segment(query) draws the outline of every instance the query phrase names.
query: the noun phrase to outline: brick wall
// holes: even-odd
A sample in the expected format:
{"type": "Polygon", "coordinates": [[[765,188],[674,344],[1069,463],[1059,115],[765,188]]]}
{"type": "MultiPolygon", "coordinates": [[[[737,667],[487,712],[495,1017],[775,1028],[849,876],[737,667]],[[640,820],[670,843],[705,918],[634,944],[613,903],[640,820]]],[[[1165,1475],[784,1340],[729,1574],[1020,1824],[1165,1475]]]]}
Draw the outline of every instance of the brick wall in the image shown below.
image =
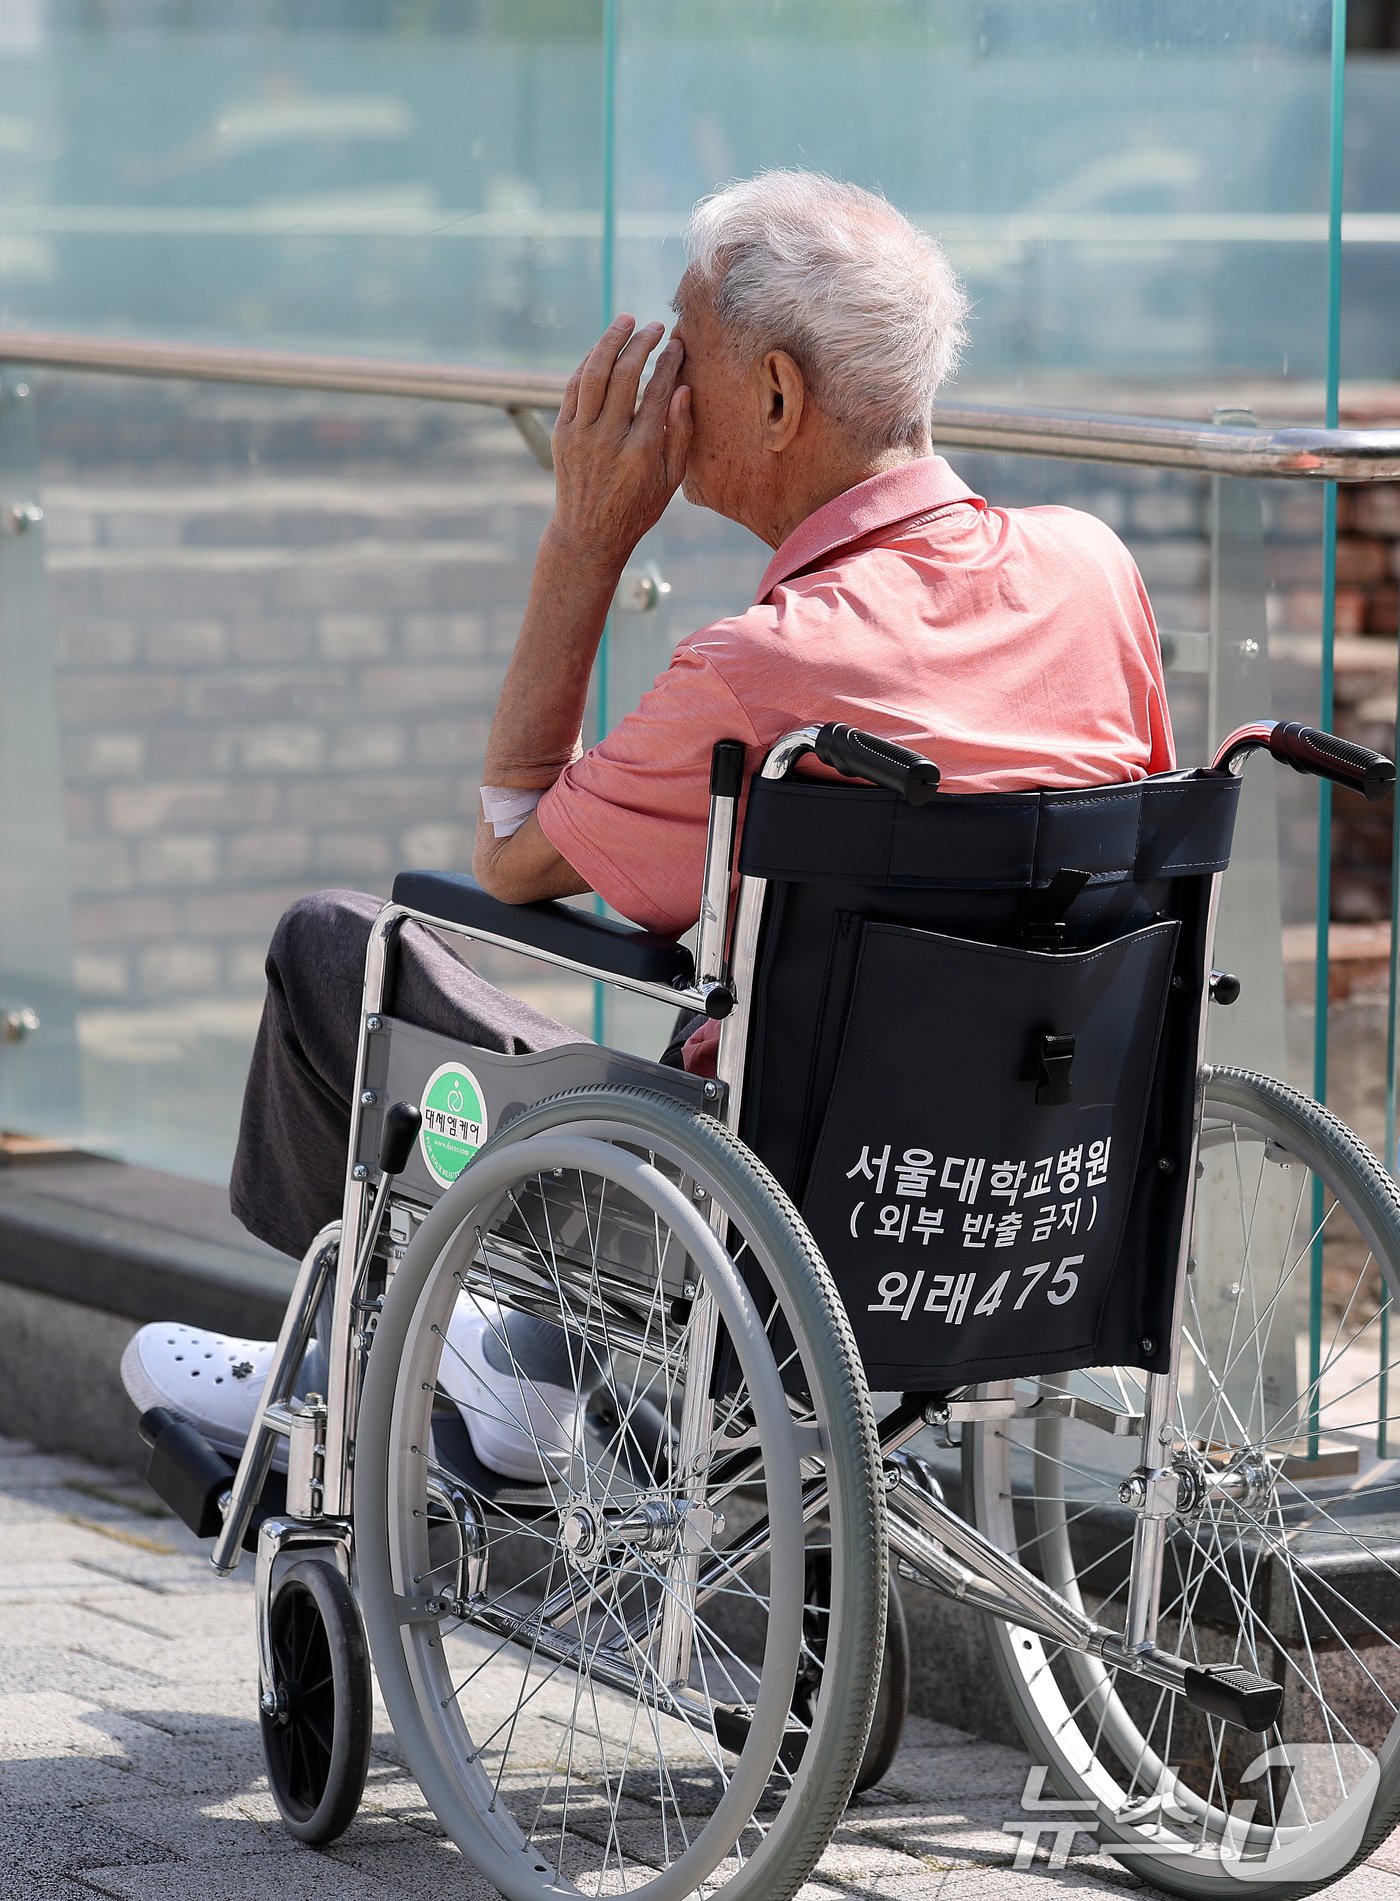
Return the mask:
{"type": "MultiPolygon", "coordinates": [[[[1383,484],[1338,489],[1336,626],[1336,729],[1344,735],[1393,755],[1396,737],[1396,640],[1400,611],[1400,485],[1383,484]]],[[[1334,802],[1333,916],[1349,922],[1379,921],[1389,917],[1392,808],[1389,803],[1367,808],[1355,799],[1334,802]]]]}
{"type": "Polygon", "coordinates": [[[61,382],[39,386],[49,603],[58,688],[79,988],[88,999],[140,1003],[217,991],[258,991],[268,931],[286,901],[314,885],[351,884],[383,892],[403,864],[468,862],[484,733],[518,624],[531,549],[547,515],[550,487],[507,422],[487,412],[61,382]]]}
{"type": "MultiPolygon", "coordinates": [[[[550,484],[503,418],[463,408],[52,377],[38,380],[52,640],[58,672],[79,988],[92,1003],[156,1004],[180,997],[257,994],[268,931],[285,902],[313,885],[345,883],[383,892],[403,864],[468,862],[483,739],[527,588],[531,551],[549,510],[550,484]]],[[[1128,538],[1149,586],[1169,650],[1209,626],[1209,483],[1191,477],[957,455],[966,479],[1008,504],[1053,499],[1092,509],[1128,538]]],[[[1387,748],[1393,742],[1400,489],[1374,488],[1340,498],[1337,726],[1387,748]]],[[[1319,615],[1319,496],[1277,483],[1264,492],[1277,708],[1311,712],[1319,615]]],[[[675,634],[743,601],[762,563],[755,544],[684,512],[666,534],[675,634]]],[[[1339,799],[1334,896],[1339,918],[1380,918],[1388,908],[1389,816],[1339,799]]],[[[1183,756],[1198,757],[1203,743],[1204,679],[1184,672],[1173,684],[1183,756]]],[[[660,660],[632,622],[616,670],[639,690],[660,660]]],[[[1306,914],[1311,874],[1304,866],[1292,904],[1306,914]]]]}

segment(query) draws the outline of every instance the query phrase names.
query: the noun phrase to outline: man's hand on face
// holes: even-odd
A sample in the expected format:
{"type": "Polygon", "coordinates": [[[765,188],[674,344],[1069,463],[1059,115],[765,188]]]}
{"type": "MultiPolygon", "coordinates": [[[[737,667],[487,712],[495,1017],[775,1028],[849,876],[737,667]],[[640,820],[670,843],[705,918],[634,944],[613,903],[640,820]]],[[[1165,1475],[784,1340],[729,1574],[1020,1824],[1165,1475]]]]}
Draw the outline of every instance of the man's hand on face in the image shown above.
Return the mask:
{"type": "Polygon", "coordinates": [[[664,335],[664,326],[653,322],[636,329],[632,316],[620,315],[569,379],[553,435],[556,492],[554,528],[583,554],[620,568],[642,536],[657,522],[684,475],[691,434],[690,390],[679,378],[684,355],[683,345],[674,338],[664,346],[639,404],[638,391],[646,363],[664,335]]]}

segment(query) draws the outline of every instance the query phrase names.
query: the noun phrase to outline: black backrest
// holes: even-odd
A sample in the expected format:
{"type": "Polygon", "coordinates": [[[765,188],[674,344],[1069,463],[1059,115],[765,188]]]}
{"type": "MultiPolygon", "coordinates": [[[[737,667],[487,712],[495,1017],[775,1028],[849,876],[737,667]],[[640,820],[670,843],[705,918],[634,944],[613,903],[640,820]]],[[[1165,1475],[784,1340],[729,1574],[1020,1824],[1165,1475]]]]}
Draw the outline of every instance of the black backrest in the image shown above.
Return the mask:
{"type": "Polygon", "coordinates": [[[1225,773],[1194,772],[1090,789],[938,798],[919,808],[877,789],[798,779],[754,782],[741,847],[741,869],[768,881],[740,1130],[807,1215],[850,1310],[872,1384],[921,1390],[1076,1365],[1132,1364],[1163,1371],[1189,1160],[1211,876],[1226,865],[1240,781],[1225,773]]]}

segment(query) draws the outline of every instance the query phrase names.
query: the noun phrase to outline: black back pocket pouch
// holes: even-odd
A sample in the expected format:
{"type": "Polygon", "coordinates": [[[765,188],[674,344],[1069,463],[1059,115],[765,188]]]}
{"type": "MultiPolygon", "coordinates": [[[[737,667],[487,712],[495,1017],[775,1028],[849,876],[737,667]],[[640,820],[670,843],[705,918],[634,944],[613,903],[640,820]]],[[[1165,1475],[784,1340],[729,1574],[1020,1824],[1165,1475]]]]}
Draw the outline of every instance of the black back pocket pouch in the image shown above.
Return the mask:
{"type": "Polygon", "coordinates": [[[1051,952],[985,944],[908,927],[865,921],[835,1075],[800,1203],[846,1304],[872,1387],[922,1390],[1100,1363],[1098,1342],[1122,1335],[1112,1312],[1115,1299],[1137,1303],[1132,1264],[1118,1260],[1135,1183],[1178,931],[1175,920],[1153,924],[1091,949],[1051,952]]]}

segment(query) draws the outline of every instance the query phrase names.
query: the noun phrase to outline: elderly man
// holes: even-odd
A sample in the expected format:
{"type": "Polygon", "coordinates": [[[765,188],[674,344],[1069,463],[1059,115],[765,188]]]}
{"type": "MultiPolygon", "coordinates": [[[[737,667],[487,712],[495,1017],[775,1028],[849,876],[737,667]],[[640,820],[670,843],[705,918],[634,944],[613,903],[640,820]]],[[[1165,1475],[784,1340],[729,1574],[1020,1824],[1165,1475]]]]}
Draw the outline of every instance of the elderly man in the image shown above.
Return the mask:
{"type": "MultiPolygon", "coordinates": [[[[554,435],[556,499],[489,739],[474,864],[479,882],[504,901],[525,902],[596,891],[636,923],[678,936],[698,917],[711,749],[719,738],[742,739],[752,768],[781,734],[799,724],[844,720],[935,757],[951,793],[1118,782],[1170,767],[1172,746],[1157,635],[1142,583],[1122,543],[1097,519],[1065,508],[993,509],[931,451],[932,404],[962,345],[965,299],[941,249],[878,196],[819,175],[771,171],[704,199],[691,218],[673,331],[618,316],[569,380],[554,435]],[[610,603],[629,555],[681,487],[689,500],[744,524],[774,550],[751,608],[688,636],[636,710],[587,752],[579,742],[588,683],[610,603]]],[[[268,957],[269,994],[251,1070],[231,1190],[234,1210],[251,1232],[295,1255],[340,1208],[364,950],[377,899],[324,892],[297,904],[280,923],[268,957]]],[[[230,1450],[245,1437],[271,1347],[160,1325],[137,1334],[122,1365],[134,1401],[183,1411],[230,1450]]],[[[427,1027],[505,1052],[548,1048],[577,1035],[494,989],[420,927],[403,932],[396,1009],[427,1027]]],[[[461,1400],[481,1457],[514,1476],[539,1475],[530,1435],[461,1400]]],[[[459,1347],[483,1403],[493,1375],[489,1322],[464,1316],[459,1347]]],[[[688,1068],[713,1063],[709,1025],[685,1045],[688,1068]]]]}

